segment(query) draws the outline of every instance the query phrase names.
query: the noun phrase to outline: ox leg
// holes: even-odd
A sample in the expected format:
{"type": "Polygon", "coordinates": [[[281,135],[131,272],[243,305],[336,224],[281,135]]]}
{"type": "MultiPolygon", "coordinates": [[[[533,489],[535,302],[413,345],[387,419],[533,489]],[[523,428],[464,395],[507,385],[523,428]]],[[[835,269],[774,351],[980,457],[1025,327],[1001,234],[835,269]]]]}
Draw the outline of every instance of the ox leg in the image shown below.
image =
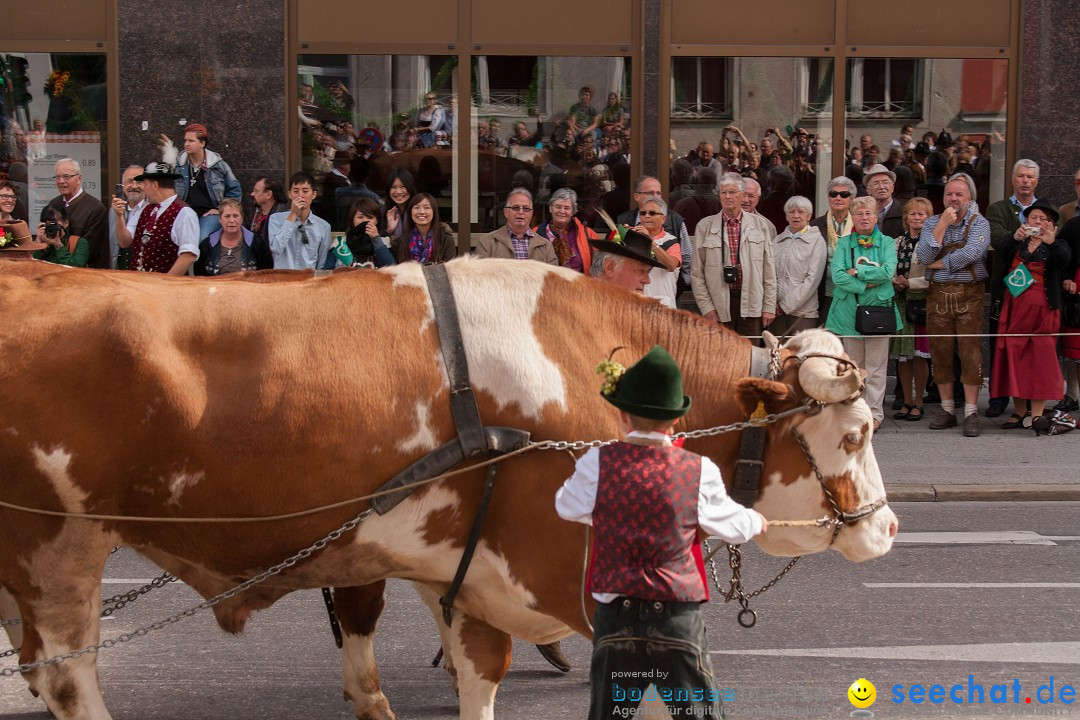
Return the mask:
{"type": "MultiPolygon", "coordinates": [[[[0,586],[0,619],[6,620],[11,619],[21,619],[21,614],[14,598],[4,587],[0,586]]],[[[11,644],[12,648],[20,648],[23,642],[23,627],[21,623],[16,625],[5,625],[4,628],[11,644]]]]}
{"type": "Polygon", "coordinates": [[[512,639],[510,635],[456,609],[453,611],[451,627],[447,628],[442,621],[442,609],[438,602],[438,595],[430,589],[418,585],[421,596],[435,617],[443,639],[444,652],[453,664],[459,697],[459,717],[463,720],[494,720],[494,701],[499,684],[509,668],[512,651],[512,639]]]}
{"type": "Polygon", "coordinates": [[[373,640],[377,622],[385,606],[384,596],[385,580],[362,586],[333,589],[335,612],[341,627],[343,642],[343,673],[345,699],[353,701],[357,720],[396,720],[382,689],[373,649],[373,640]]]}
{"type": "Polygon", "coordinates": [[[426,585],[418,582],[412,582],[414,588],[431,613],[435,622],[440,635],[440,639],[443,656],[443,662],[451,678],[451,684],[455,694],[459,694],[459,689],[457,673],[452,655],[449,635],[450,629],[445,624],[439,599],[439,595],[426,585]]]}

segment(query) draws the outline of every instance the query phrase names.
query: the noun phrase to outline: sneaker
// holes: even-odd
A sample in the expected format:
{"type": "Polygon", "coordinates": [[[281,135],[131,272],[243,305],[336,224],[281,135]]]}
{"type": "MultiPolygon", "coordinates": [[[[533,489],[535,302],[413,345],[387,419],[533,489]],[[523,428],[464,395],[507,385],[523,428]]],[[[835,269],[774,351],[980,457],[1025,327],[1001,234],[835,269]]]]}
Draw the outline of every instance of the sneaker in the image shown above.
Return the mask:
{"type": "Polygon", "coordinates": [[[978,417],[977,413],[972,413],[964,418],[963,425],[963,435],[966,437],[978,437],[980,433],[978,417]]]}
{"type": "Polygon", "coordinates": [[[936,430],[952,428],[958,425],[956,415],[943,410],[940,410],[931,422],[928,428],[936,430]]]}
{"type": "Polygon", "coordinates": [[[1008,400],[1006,399],[992,398],[989,403],[989,407],[985,412],[985,416],[989,418],[994,418],[1002,415],[1008,407],[1008,400]]]}
{"type": "Polygon", "coordinates": [[[1066,395],[1063,400],[1062,400],[1055,405],[1053,409],[1065,412],[1071,412],[1080,410],[1080,403],[1078,400],[1066,395]]]}

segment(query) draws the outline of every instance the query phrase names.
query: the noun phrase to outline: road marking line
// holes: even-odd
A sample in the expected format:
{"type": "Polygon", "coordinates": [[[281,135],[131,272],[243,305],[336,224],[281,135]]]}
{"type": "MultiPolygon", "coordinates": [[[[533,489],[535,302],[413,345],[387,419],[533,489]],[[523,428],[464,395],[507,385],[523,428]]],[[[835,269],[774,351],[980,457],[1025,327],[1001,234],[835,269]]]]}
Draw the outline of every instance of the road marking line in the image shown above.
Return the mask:
{"type": "Polygon", "coordinates": [[[968,662],[983,662],[1004,664],[1023,663],[1080,665],[1080,642],[1037,642],[1033,643],[996,643],[957,645],[934,645],[827,648],[749,650],[712,650],[709,654],[754,655],[781,657],[803,657],[897,660],[968,662]]]}
{"type": "Polygon", "coordinates": [[[1052,546],[1057,545],[1053,540],[1034,531],[989,531],[985,532],[899,532],[894,542],[903,543],[940,544],[1008,544],[1052,546]]]}
{"type": "Polygon", "coordinates": [[[904,583],[864,583],[863,586],[869,588],[939,588],[944,589],[955,588],[1065,588],[1080,589],[1080,583],[1027,582],[1001,583],[956,583],[944,582],[938,583],[926,582],[904,583]]]}

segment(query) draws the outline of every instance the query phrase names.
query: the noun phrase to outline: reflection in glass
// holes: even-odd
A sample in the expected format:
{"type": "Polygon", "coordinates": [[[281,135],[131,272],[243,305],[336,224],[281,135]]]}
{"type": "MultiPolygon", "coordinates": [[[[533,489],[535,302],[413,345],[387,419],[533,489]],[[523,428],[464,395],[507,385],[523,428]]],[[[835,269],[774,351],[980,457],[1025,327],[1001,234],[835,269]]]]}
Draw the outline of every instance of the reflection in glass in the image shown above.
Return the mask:
{"type": "MultiPolygon", "coordinates": [[[[980,209],[1005,196],[1005,141],[1007,108],[1008,60],[985,59],[921,59],[859,58],[849,59],[846,135],[849,144],[848,167],[865,169],[878,162],[898,173],[896,197],[916,195],[928,197],[940,213],[945,178],[956,172],[967,172],[975,179],[980,209]]],[[[848,171],[858,177],[859,170],[848,171]]]]}
{"type": "Polygon", "coordinates": [[[321,207],[315,210],[338,230],[345,228],[347,209],[358,196],[373,192],[386,201],[389,180],[396,170],[407,170],[415,180],[415,190],[435,197],[442,221],[452,220],[455,210],[453,178],[456,164],[455,145],[456,133],[455,56],[327,55],[300,55],[298,109],[300,133],[301,167],[315,176],[320,190],[321,207]]]}
{"type": "Polygon", "coordinates": [[[674,210],[685,217],[691,235],[700,217],[720,211],[716,197],[716,177],[732,171],[761,184],[761,193],[755,209],[770,220],[780,232],[787,226],[782,204],[792,195],[803,195],[812,201],[816,210],[825,207],[825,190],[832,162],[830,135],[832,104],[832,59],[693,57],[672,58],[671,115],[671,199],[674,210]]]}
{"type": "Polygon", "coordinates": [[[100,199],[106,182],[107,128],[106,60],[104,54],[0,53],[0,178],[13,182],[18,199],[15,217],[36,221],[45,205],[58,194],[53,176],[55,161],[68,156],[78,161],[82,169],[82,188],[88,195],[100,199]]]}
{"type": "Polygon", "coordinates": [[[533,227],[548,218],[547,205],[550,194],[560,187],[571,187],[578,195],[578,219],[595,227],[605,227],[596,212],[602,206],[614,217],[630,207],[630,60],[622,57],[513,57],[475,56],[471,71],[474,126],[472,130],[473,173],[472,186],[474,232],[489,232],[504,224],[502,207],[511,188],[525,186],[534,196],[533,227]]]}

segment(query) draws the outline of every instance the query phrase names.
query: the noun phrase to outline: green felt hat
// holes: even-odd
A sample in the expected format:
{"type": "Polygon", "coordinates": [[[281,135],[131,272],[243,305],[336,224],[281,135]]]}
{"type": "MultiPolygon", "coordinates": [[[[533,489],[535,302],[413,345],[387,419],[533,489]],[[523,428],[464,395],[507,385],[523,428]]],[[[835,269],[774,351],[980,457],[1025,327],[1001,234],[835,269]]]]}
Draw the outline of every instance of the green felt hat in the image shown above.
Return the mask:
{"type": "Polygon", "coordinates": [[[691,399],[683,393],[682,375],[674,359],[664,348],[656,345],[643,358],[626,370],[610,393],[602,396],[612,405],[635,416],[658,420],[673,420],[683,416],[690,409],[691,399]]]}

